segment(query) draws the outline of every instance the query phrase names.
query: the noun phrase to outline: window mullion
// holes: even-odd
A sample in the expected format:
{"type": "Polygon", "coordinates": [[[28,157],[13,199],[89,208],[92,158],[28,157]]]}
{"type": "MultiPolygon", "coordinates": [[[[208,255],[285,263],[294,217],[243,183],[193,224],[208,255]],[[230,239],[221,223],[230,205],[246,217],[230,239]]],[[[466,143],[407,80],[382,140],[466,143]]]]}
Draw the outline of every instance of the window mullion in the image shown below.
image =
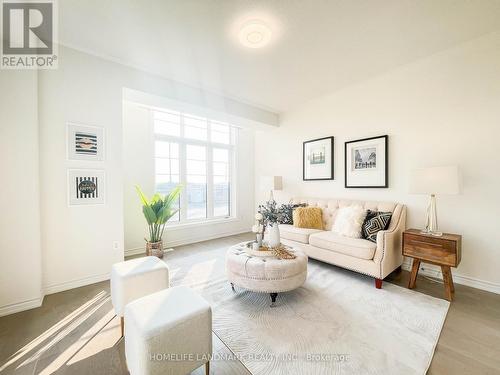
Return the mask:
{"type": "Polygon", "coordinates": [[[181,223],[187,219],[187,193],[186,162],[186,146],[183,140],[184,134],[184,116],[181,112],[180,117],[180,129],[179,150],[179,180],[183,188],[180,195],[180,214],[179,218],[181,223]]]}
{"type": "Polygon", "coordinates": [[[188,193],[187,194],[188,187],[187,189],[186,156],[186,145],[183,141],[179,143],[180,169],[180,181],[183,187],[184,187],[180,195],[180,222],[187,220],[187,201],[188,201],[187,197],[188,193]]]}
{"type": "Polygon", "coordinates": [[[208,118],[207,121],[207,177],[206,175],[207,181],[207,218],[211,218],[214,217],[213,196],[213,155],[211,143],[211,122],[208,118]]]}
{"type": "Polygon", "coordinates": [[[213,168],[213,149],[210,145],[207,148],[207,206],[207,217],[210,218],[214,217],[214,203],[213,201],[214,195],[213,168]]]}
{"type": "Polygon", "coordinates": [[[185,120],[184,114],[181,113],[180,116],[180,138],[182,139],[184,138],[185,128],[184,130],[185,124],[184,118],[185,120]]]}
{"type": "MultiPolygon", "coordinates": [[[[237,147],[231,147],[229,150],[229,163],[230,163],[228,167],[229,171],[229,190],[230,188],[229,197],[230,201],[229,206],[229,215],[233,217],[237,216],[237,204],[236,206],[238,189],[237,184],[238,184],[237,177],[236,169],[238,164],[238,160],[239,156],[237,147]]],[[[238,133],[235,133],[233,140],[235,145],[238,141],[238,133]]]]}

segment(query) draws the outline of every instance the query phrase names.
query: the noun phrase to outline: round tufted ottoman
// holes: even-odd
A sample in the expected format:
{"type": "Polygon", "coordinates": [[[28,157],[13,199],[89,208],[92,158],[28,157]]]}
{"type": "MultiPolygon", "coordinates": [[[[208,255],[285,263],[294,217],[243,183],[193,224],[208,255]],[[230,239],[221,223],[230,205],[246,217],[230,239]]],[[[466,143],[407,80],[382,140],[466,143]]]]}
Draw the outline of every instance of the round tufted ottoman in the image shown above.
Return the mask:
{"type": "Polygon", "coordinates": [[[307,277],[307,267],[308,259],[306,254],[295,248],[291,250],[297,257],[294,259],[280,259],[274,256],[266,257],[261,257],[249,255],[246,251],[246,243],[241,243],[229,248],[226,254],[225,263],[227,277],[233,289],[235,285],[251,291],[258,292],[270,293],[272,304],[274,304],[278,293],[293,290],[303,285],[307,277]]]}

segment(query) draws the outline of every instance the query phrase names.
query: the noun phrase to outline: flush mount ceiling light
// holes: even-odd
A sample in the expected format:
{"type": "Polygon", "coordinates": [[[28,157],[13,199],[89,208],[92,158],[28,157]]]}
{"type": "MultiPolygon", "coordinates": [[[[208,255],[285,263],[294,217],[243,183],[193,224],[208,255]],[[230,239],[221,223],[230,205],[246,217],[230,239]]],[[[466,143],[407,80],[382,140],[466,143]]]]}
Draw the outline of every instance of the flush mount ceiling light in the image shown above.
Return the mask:
{"type": "Polygon", "coordinates": [[[269,27],[261,21],[254,20],[249,22],[248,22],[241,27],[239,34],[239,39],[240,43],[246,47],[251,48],[259,48],[263,47],[269,43],[272,37],[272,33],[269,27]]]}

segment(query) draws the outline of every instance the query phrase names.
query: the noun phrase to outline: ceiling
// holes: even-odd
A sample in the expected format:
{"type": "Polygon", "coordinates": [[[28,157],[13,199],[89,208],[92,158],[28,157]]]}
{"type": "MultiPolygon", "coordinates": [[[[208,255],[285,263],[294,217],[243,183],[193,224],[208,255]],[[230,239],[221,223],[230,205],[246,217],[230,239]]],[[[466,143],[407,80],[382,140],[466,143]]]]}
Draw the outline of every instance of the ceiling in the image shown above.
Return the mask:
{"type": "Polygon", "coordinates": [[[62,44],[101,56],[109,57],[158,75],[208,90],[279,113],[289,110],[307,100],[334,91],[474,38],[500,29],[500,0],[342,0],[164,0],[65,0],[59,2],[59,37],[62,44]],[[247,49],[238,43],[238,32],[243,24],[255,18],[266,23],[273,32],[272,43],[261,49],[247,49]]]}

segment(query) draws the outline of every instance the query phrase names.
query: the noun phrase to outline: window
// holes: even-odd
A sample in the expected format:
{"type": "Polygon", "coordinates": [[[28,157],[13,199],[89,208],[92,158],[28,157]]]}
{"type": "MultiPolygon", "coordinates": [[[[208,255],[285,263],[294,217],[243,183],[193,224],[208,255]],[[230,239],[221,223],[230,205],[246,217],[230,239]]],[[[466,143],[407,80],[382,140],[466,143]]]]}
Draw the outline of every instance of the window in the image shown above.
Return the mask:
{"type": "Polygon", "coordinates": [[[187,209],[187,219],[198,219],[207,217],[207,165],[206,147],[204,146],[186,144],[186,179],[187,209]]]}
{"type": "Polygon", "coordinates": [[[155,177],[156,191],[166,195],[180,183],[184,186],[177,204],[179,210],[178,214],[170,219],[171,222],[189,222],[231,217],[235,211],[234,202],[235,193],[232,170],[234,163],[237,129],[229,124],[201,117],[174,111],[152,109],[152,115],[155,143],[155,177]]]}
{"type": "Polygon", "coordinates": [[[214,209],[214,216],[229,216],[230,190],[229,167],[229,152],[227,149],[219,148],[213,148],[213,183],[214,187],[213,191],[214,209]]]}
{"type": "MultiPolygon", "coordinates": [[[[156,191],[163,194],[167,194],[179,184],[180,180],[180,170],[179,147],[179,143],[171,142],[160,140],[155,140],[155,173],[156,191]]],[[[180,218],[178,213],[169,220],[173,221],[179,221],[180,218]]],[[[179,208],[179,199],[176,206],[179,208]]]]}
{"type": "Polygon", "coordinates": [[[181,135],[180,128],[181,130],[180,119],[180,113],[173,112],[173,113],[154,111],[154,132],[157,134],[169,135],[178,137],[181,135]]]}

